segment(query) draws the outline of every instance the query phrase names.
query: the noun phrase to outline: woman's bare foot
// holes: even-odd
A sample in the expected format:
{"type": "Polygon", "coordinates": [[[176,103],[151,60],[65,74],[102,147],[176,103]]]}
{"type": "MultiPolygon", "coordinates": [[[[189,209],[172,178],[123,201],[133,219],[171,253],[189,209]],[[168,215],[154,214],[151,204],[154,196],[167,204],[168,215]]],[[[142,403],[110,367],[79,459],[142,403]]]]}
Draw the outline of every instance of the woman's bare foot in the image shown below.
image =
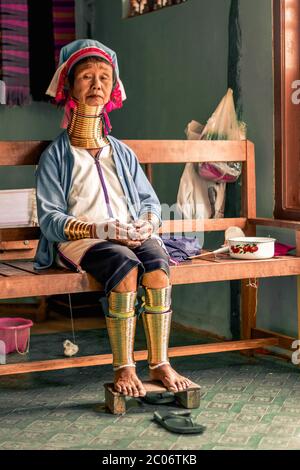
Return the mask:
{"type": "Polygon", "coordinates": [[[135,367],[124,367],[115,372],[114,383],[114,387],[116,391],[125,395],[136,397],[141,397],[146,395],[146,391],[142,383],[138,378],[136,374],[136,370],[135,367]]]}
{"type": "Polygon", "coordinates": [[[172,368],[170,364],[164,364],[154,369],[149,369],[149,373],[151,380],[156,380],[161,381],[168,391],[175,392],[184,390],[188,388],[192,383],[189,379],[184,377],[180,375],[172,368]]]}

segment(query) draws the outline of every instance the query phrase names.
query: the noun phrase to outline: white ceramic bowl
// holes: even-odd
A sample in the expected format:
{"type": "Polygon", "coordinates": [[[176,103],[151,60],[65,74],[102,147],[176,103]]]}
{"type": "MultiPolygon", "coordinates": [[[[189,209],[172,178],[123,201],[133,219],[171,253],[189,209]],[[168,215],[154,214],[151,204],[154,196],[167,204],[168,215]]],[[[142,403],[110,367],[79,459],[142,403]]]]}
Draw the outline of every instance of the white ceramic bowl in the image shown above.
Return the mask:
{"type": "Polygon", "coordinates": [[[230,257],[234,258],[241,259],[266,259],[274,257],[275,245],[275,239],[267,237],[236,237],[228,239],[230,257]]]}

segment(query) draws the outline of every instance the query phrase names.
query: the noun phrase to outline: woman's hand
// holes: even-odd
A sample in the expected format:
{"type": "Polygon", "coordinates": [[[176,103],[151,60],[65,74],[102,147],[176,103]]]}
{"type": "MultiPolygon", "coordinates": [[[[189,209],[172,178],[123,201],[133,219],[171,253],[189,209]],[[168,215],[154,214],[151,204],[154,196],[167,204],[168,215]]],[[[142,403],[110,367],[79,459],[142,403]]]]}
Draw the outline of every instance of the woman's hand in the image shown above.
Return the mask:
{"type": "Polygon", "coordinates": [[[107,240],[133,248],[141,247],[141,240],[143,240],[142,236],[138,232],[134,225],[121,222],[116,219],[109,219],[103,222],[95,224],[95,233],[96,237],[103,240],[107,240]]]}
{"type": "Polygon", "coordinates": [[[152,233],[154,232],[154,228],[152,223],[150,221],[142,219],[138,219],[133,225],[135,229],[138,239],[143,242],[144,241],[151,237],[152,233]]]}

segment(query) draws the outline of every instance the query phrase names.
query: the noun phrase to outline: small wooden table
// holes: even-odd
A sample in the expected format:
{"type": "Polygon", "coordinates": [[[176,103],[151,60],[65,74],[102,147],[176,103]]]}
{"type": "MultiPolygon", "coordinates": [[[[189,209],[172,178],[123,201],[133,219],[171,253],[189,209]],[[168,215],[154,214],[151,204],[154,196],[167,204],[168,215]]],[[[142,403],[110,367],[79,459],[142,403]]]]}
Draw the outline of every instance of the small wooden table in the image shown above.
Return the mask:
{"type": "MultiPolygon", "coordinates": [[[[108,410],[113,414],[122,415],[126,413],[126,396],[114,390],[114,383],[104,383],[105,391],[105,405],[108,410]]],[[[197,408],[200,406],[200,392],[201,388],[198,384],[192,383],[188,389],[174,393],[175,403],[182,407],[190,409],[197,408]]],[[[144,381],[143,385],[147,393],[163,393],[168,391],[160,382],[154,381],[144,381]]]]}

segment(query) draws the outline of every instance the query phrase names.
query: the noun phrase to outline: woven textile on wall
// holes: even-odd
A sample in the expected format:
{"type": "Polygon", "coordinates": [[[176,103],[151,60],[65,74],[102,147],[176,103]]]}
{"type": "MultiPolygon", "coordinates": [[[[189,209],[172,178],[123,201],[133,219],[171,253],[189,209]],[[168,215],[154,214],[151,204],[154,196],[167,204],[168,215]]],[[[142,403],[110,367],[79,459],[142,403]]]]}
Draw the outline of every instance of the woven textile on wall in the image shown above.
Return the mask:
{"type": "Polygon", "coordinates": [[[47,100],[45,92],[55,71],[59,58],[59,52],[62,47],[75,39],[75,0],[0,0],[0,82],[2,86],[0,92],[0,102],[9,105],[20,105],[29,104],[31,100],[38,101],[47,100]]]}
{"type": "Polygon", "coordinates": [[[58,66],[60,49],[65,45],[75,39],[75,0],[53,0],[53,20],[54,42],[54,46],[55,62],[56,66],[58,66]]]}
{"type": "Polygon", "coordinates": [[[30,102],[29,69],[29,44],[28,21],[28,7],[27,0],[0,0],[0,35],[1,39],[0,46],[0,79],[5,83],[6,97],[6,104],[14,104],[18,105],[25,104],[30,102]]]}

